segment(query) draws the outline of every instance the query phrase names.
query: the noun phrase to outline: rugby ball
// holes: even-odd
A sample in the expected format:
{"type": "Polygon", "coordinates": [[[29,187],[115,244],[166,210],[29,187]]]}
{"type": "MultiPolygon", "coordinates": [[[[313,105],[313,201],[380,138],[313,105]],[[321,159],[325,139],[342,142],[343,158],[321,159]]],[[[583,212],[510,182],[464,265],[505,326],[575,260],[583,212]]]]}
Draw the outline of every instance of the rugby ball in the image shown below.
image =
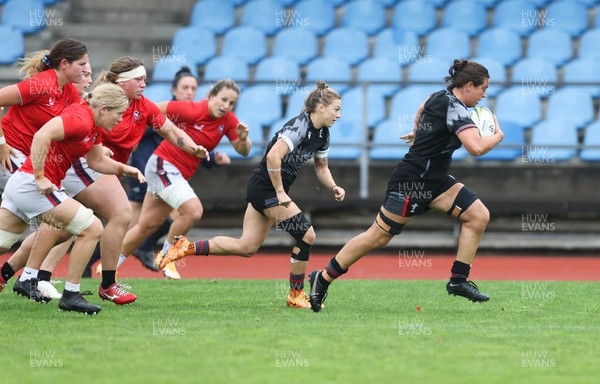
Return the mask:
{"type": "Polygon", "coordinates": [[[495,124],[493,113],[488,108],[484,107],[477,107],[471,110],[471,118],[477,127],[478,132],[481,137],[485,136],[489,136],[494,134],[496,129],[495,124]]]}

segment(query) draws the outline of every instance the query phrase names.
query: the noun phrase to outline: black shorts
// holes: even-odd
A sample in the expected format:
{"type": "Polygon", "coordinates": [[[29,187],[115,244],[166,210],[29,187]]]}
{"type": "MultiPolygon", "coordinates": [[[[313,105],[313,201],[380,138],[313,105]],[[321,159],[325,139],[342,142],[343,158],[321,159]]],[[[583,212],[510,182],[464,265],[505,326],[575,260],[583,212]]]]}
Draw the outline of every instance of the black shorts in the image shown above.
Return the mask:
{"type": "MultiPolygon", "coordinates": [[[[138,145],[135,151],[131,154],[129,162],[130,165],[137,168],[144,173],[147,161],[157,147],[158,144],[154,140],[143,139],[138,145]]],[[[141,183],[136,179],[138,178],[128,177],[126,179],[129,187],[128,196],[129,201],[138,202],[143,202],[147,189],[147,183],[141,183]]]]}
{"type": "MultiPolygon", "coordinates": [[[[274,207],[279,204],[276,193],[270,180],[266,180],[255,172],[253,172],[249,179],[247,189],[247,195],[246,199],[252,206],[255,210],[262,214],[264,209],[274,207]]],[[[287,194],[289,189],[284,188],[287,194]]]]}
{"type": "Polygon", "coordinates": [[[430,208],[429,206],[432,201],[452,187],[457,182],[455,178],[449,175],[444,176],[436,179],[425,179],[421,178],[417,170],[410,165],[400,162],[393,171],[390,177],[383,205],[385,209],[395,214],[405,217],[415,216],[427,212],[430,208]]]}

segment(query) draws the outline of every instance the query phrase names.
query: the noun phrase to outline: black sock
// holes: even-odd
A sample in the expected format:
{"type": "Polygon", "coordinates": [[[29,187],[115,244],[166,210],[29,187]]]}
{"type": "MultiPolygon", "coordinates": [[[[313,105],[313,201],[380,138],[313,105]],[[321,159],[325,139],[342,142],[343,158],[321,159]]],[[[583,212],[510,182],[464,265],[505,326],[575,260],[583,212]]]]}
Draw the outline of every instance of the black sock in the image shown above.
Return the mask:
{"type": "Polygon", "coordinates": [[[320,285],[326,288],[330,285],[330,282],[326,280],[323,276],[323,272],[319,273],[317,277],[317,281],[319,284],[320,285]]]}
{"type": "Polygon", "coordinates": [[[46,281],[50,282],[50,277],[51,279],[52,272],[45,270],[39,270],[38,273],[38,280],[41,281],[46,281]]]}
{"type": "Polygon", "coordinates": [[[342,269],[342,268],[334,257],[332,257],[329,262],[326,268],[327,273],[331,278],[335,280],[348,271],[348,269],[342,269]]]}
{"type": "Polygon", "coordinates": [[[296,275],[291,273],[290,274],[289,280],[291,289],[300,290],[304,288],[305,273],[296,275]]]}
{"type": "Polygon", "coordinates": [[[138,249],[144,251],[153,251],[155,246],[158,242],[160,238],[167,234],[171,225],[173,221],[169,216],[158,229],[151,236],[147,238],[144,242],[138,249]]]}
{"type": "Polygon", "coordinates": [[[450,282],[456,284],[466,282],[469,275],[470,270],[471,266],[468,264],[456,260],[453,264],[451,272],[450,282]]]}
{"type": "Polygon", "coordinates": [[[5,262],[2,266],[1,270],[0,271],[2,277],[5,282],[9,280],[13,275],[14,277],[15,272],[8,262],[5,262]]]}
{"type": "Polygon", "coordinates": [[[194,242],[194,255],[201,255],[208,256],[209,254],[209,241],[207,240],[199,240],[201,241],[194,242]]]}
{"type": "Polygon", "coordinates": [[[114,270],[104,270],[103,268],[102,273],[102,282],[101,284],[103,289],[108,289],[110,286],[116,282],[116,271],[114,270]]]}

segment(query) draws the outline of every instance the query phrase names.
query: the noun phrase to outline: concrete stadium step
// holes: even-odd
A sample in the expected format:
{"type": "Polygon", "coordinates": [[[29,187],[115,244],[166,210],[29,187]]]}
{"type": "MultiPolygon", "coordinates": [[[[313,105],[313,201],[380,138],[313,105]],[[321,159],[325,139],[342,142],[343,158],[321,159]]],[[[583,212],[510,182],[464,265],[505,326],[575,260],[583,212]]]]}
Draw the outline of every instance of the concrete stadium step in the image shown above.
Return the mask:
{"type": "Polygon", "coordinates": [[[72,20],[79,22],[92,23],[100,21],[104,21],[109,24],[114,23],[148,23],[151,25],[166,23],[176,23],[183,25],[188,23],[195,0],[130,0],[126,1],[118,0],[105,0],[101,1],[93,0],[80,0],[73,3],[71,10],[72,20]]]}

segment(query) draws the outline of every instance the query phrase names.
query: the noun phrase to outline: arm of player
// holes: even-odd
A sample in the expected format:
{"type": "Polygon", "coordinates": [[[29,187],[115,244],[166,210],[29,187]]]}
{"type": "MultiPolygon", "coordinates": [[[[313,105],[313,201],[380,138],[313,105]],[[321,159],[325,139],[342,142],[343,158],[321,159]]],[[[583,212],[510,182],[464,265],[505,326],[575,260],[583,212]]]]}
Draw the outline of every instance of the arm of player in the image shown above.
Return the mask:
{"type": "Polygon", "coordinates": [[[248,136],[249,132],[248,126],[242,123],[238,123],[236,130],[239,138],[231,143],[234,148],[236,152],[245,157],[249,154],[252,144],[252,143],[248,136]]]}
{"type": "Polygon", "coordinates": [[[202,146],[195,144],[193,140],[182,130],[174,125],[168,118],[163,125],[157,132],[157,133],[165,139],[182,150],[195,156],[201,158],[209,158],[209,152],[202,146]]]}
{"type": "Polygon", "coordinates": [[[289,147],[281,137],[276,141],[267,154],[267,170],[272,184],[276,192],[279,204],[285,207],[288,207],[292,201],[285,191],[283,185],[281,174],[281,166],[283,157],[287,155],[290,151],[289,147]]]}
{"type": "Polygon", "coordinates": [[[103,147],[101,144],[95,144],[92,148],[86,155],[86,159],[90,168],[100,173],[108,175],[122,175],[137,178],[140,183],[145,183],[146,181],[144,176],[140,170],[132,166],[118,162],[105,155],[103,147]]]}
{"type": "Polygon", "coordinates": [[[335,201],[343,201],[345,197],[345,190],[342,188],[336,185],[334,180],[328,167],[328,161],[327,157],[314,157],[315,170],[316,174],[319,181],[334,194],[335,201]]]}
{"type": "Polygon", "coordinates": [[[13,149],[7,144],[2,127],[1,119],[4,106],[8,106],[21,104],[21,99],[16,85],[12,85],[0,89],[0,164],[3,174],[5,174],[7,169],[13,173],[12,164],[10,160],[10,155],[16,155],[13,149]]]}
{"type": "Polygon", "coordinates": [[[473,156],[480,156],[490,151],[503,140],[503,134],[495,114],[494,117],[495,125],[496,129],[493,135],[480,137],[477,128],[469,129],[465,129],[458,133],[458,137],[469,154],[473,156]]]}
{"type": "Polygon", "coordinates": [[[54,117],[43,126],[34,134],[31,146],[31,158],[34,174],[36,184],[42,194],[49,194],[53,192],[54,188],[52,183],[44,174],[44,167],[46,158],[52,142],[55,141],[62,141],[64,138],[64,125],[61,117],[54,117]]]}

